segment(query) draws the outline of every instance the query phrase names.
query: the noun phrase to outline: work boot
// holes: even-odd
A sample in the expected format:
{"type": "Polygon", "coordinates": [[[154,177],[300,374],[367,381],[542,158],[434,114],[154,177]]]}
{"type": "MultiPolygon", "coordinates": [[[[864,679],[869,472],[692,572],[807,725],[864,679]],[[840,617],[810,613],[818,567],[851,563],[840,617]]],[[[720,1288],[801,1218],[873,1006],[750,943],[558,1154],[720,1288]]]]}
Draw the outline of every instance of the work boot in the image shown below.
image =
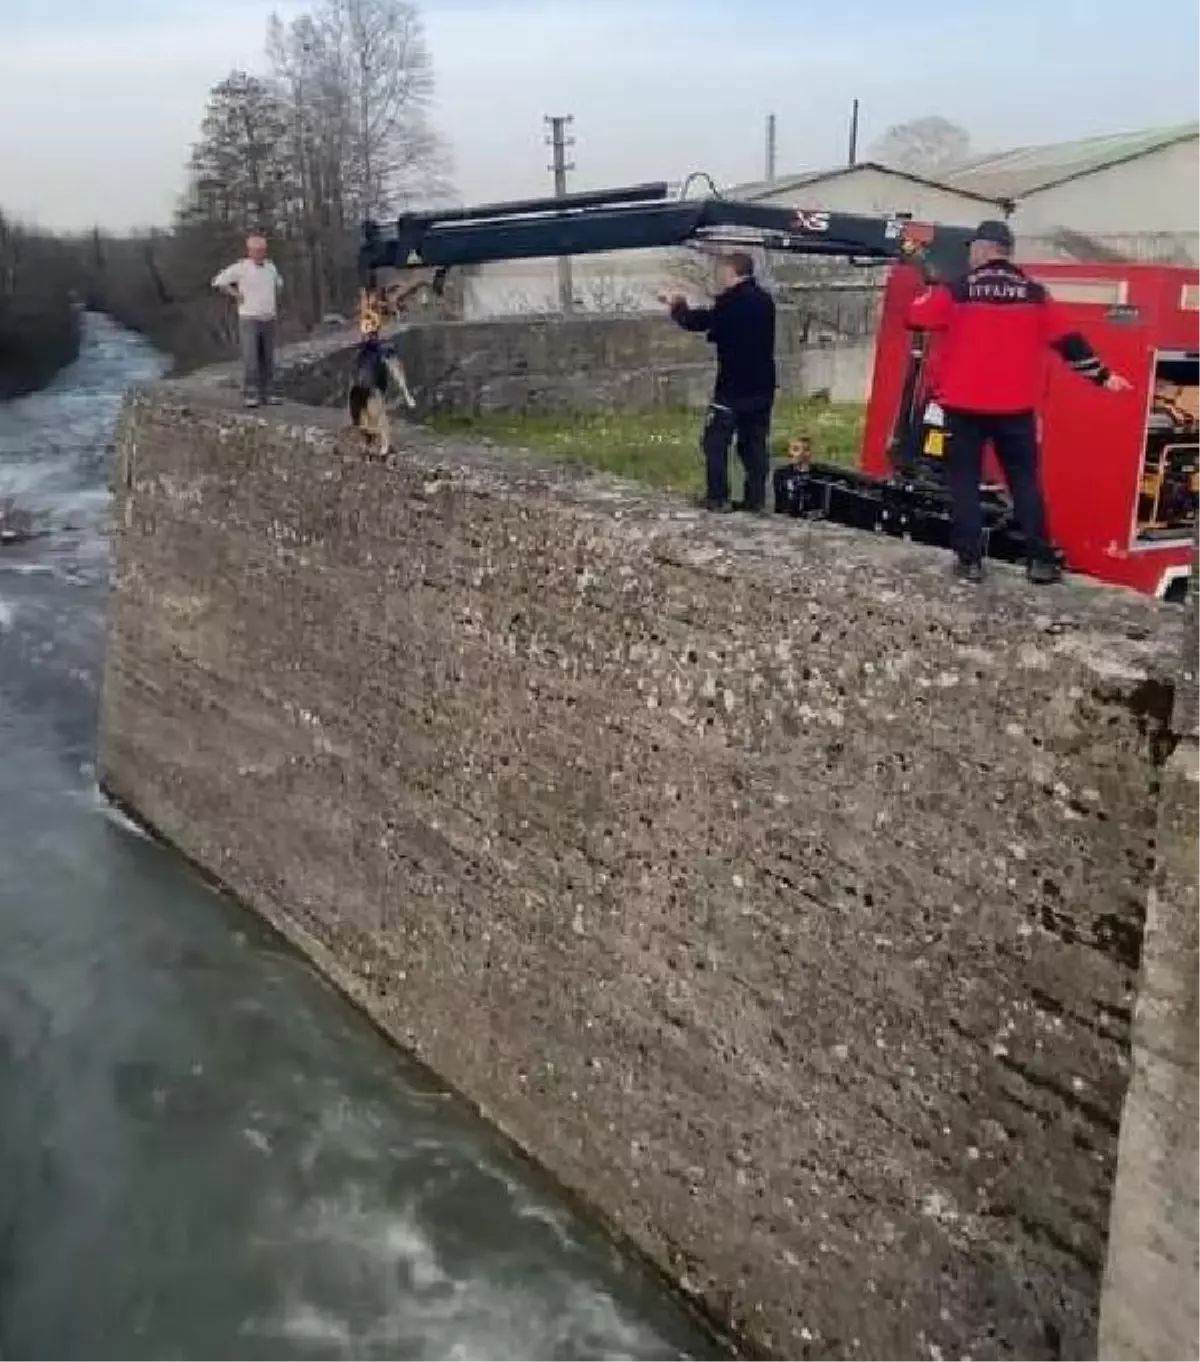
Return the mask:
{"type": "Polygon", "coordinates": [[[1062,566],[1056,559],[1045,557],[1030,559],[1027,565],[1027,575],[1030,582],[1036,585],[1049,585],[1057,583],[1062,579],[1062,566]]]}
{"type": "Polygon", "coordinates": [[[955,559],[954,574],[957,579],[967,584],[980,584],[983,579],[983,565],[981,560],[977,558],[970,558],[959,555],[955,559]]]}

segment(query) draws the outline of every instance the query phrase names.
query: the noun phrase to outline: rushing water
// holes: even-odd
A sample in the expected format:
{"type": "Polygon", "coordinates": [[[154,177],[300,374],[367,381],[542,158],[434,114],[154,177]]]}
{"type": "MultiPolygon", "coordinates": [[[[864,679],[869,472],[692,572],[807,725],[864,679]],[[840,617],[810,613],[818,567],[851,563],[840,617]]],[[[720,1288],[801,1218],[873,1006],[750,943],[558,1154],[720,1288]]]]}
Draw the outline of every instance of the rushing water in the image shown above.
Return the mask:
{"type": "Polygon", "coordinates": [[[46,391],[0,408],[0,499],[14,494],[50,533],[23,547],[0,548],[0,1357],[289,1357],[522,1358],[715,1356],[711,1344],[655,1280],[564,1206],[498,1139],[386,1044],[250,916],[209,891],[175,856],[145,838],[105,805],[94,785],[94,732],[104,624],[108,456],[121,390],[160,371],[157,354],[103,318],[88,317],[83,356],[46,391]]]}

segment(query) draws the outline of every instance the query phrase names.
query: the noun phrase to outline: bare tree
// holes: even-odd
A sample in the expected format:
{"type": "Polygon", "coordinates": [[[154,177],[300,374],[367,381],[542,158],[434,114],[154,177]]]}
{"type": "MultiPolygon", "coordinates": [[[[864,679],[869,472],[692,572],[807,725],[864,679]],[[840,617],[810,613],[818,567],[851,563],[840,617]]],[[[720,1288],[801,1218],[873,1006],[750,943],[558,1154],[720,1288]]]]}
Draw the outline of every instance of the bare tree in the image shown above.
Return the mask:
{"type": "Polygon", "coordinates": [[[321,0],[315,10],[286,24],[274,17],[269,27],[267,49],[274,77],[290,108],[290,134],[298,203],[297,218],[308,262],[314,315],[320,315],[352,287],[355,232],[362,220],[419,197],[429,198],[441,185],[446,158],[442,146],[427,119],[433,88],[433,68],[418,9],[410,0],[321,0]]]}
{"type": "Polygon", "coordinates": [[[13,223],[0,214],[0,400],[36,389],[77,354],[79,333],[77,316],[73,305],[76,276],[73,257],[64,242],[13,223]]]}
{"type": "MultiPolygon", "coordinates": [[[[71,247],[88,296],[126,323],[150,335],[186,369],[227,351],[231,325],[230,309],[210,290],[211,277],[240,247],[247,228],[264,228],[272,238],[272,252],[287,280],[281,320],[285,335],[304,331],[332,312],[349,313],[358,290],[356,259],[360,221],[440,189],[447,157],[428,119],[434,75],[417,5],[411,0],[311,0],[306,12],[267,25],[265,76],[234,71],[212,88],[188,169],[188,184],[171,230],[112,239],[93,234],[71,247]]],[[[0,290],[14,269],[0,230],[0,290]]],[[[461,291],[438,301],[438,308],[462,307],[461,291]]]]}
{"type": "Polygon", "coordinates": [[[970,135],[960,126],[939,115],[930,115],[895,125],[887,130],[870,148],[868,153],[871,159],[899,170],[934,176],[965,160],[970,152],[970,135]]]}
{"type": "Polygon", "coordinates": [[[325,0],[326,23],[342,35],[345,48],[345,81],[352,113],[349,163],[350,189],[356,211],[361,215],[377,214],[400,202],[441,189],[440,178],[445,168],[445,151],[426,117],[433,92],[433,72],[419,11],[409,0],[325,0]]]}
{"type": "Polygon", "coordinates": [[[286,26],[275,16],[269,22],[266,49],[276,87],[285,105],[291,203],[289,234],[295,243],[299,264],[294,295],[301,300],[310,322],[322,316],[338,298],[340,291],[330,250],[331,224],[339,215],[338,177],[345,150],[344,128],[324,36],[311,14],[302,14],[286,26]]]}
{"type": "Polygon", "coordinates": [[[655,308],[657,291],[650,281],[633,278],[612,269],[586,274],[575,279],[575,301],[580,310],[587,313],[614,314],[641,314],[655,308]]]}

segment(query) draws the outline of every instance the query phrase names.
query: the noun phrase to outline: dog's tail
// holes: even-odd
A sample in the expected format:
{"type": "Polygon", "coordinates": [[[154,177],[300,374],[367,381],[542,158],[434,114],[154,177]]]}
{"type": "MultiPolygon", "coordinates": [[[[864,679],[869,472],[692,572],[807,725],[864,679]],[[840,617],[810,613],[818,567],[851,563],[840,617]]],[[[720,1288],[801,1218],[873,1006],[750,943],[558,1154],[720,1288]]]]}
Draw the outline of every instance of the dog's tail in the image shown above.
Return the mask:
{"type": "Polygon", "coordinates": [[[348,405],[351,422],[356,427],[360,425],[368,404],[370,396],[369,390],[364,386],[355,383],[350,387],[348,395],[348,405]]]}

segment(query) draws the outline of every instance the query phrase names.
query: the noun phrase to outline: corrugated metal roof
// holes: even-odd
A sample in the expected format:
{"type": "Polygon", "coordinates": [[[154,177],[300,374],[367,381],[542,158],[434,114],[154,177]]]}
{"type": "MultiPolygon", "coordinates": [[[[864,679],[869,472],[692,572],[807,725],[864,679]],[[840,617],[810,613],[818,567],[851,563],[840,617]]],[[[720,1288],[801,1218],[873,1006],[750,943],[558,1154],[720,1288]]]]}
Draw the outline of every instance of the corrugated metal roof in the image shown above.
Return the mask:
{"type": "Polygon", "coordinates": [[[790,175],[780,176],[771,181],[762,180],[733,186],[723,191],[726,197],[740,201],[751,201],[778,193],[785,193],[828,178],[832,175],[841,175],[846,167],[815,170],[790,175]]]}
{"type": "Polygon", "coordinates": [[[1141,156],[1167,145],[1200,135],[1200,122],[1184,124],[1047,145],[1022,147],[972,158],[943,173],[943,177],[949,186],[1000,199],[1015,199],[1060,182],[1099,170],[1109,165],[1141,156]]]}
{"type": "Polygon", "coordinates": [[[868,170],[906,181],[993,203],[989,196],[966,186],[961,186],[940,177],[936,179],[904,171],[873,161],[861,161],[852,166],[846,164],[777,177],[772,181],[759,181],[734,186],[722,191],[725,197],[746,202],[788,193],[845,176],[868,170]]]}

